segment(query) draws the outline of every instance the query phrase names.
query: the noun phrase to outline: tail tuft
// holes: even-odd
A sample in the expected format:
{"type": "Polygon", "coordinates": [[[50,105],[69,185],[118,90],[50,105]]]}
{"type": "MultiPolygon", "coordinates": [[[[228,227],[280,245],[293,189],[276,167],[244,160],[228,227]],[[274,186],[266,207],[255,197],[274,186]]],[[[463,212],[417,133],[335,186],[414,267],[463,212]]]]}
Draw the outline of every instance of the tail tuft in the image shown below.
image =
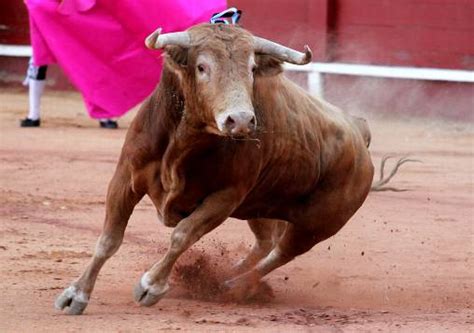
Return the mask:
{"type": "Polygon", "coordinates": [[[397,187],[384,186],[394,177],[401,165],[410,162],[418,162],[422,163],[420,160],[410,159],[406,156],[399,158],[389,175],[385,179],[384,177],[385,165],[388,159],[395,157],[391,155],[385,155],[382,159],[380,166],[380,171],[379,180],[373,183],[371,187],[371,191],[389,191],[400,192],[407,191],[407,189],[395,188],[397,187]]]}

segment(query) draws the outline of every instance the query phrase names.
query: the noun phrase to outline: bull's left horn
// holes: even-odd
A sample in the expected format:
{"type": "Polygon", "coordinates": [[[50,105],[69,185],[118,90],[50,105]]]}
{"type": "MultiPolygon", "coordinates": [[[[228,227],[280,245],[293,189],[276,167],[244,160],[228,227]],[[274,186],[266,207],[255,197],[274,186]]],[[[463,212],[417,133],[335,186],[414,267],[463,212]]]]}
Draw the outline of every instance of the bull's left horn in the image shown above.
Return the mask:
{"type": "Polygon", "coordinates": [[[254,37],[254,45],[256,53],[267,54],[275,57],[282,61],[288,62],[293,64],[302,65],[306,64],[310,62],[312,58],[312,52],[308,45],[304,45],[304,53],[297,51],[274,42],[263,38],[258,37],[254,37]]]}
{"type": "Polygon", "coordinates": [[[185,31],[184,32],[180,32],[161,34],[161,28],[159,28],[145,39],[145,43],[148,48],[153,49],[160,49],[168,45],[176,45],[184,47],[189,47],[191,44],[191,39],[189,33],[185,31]]]}

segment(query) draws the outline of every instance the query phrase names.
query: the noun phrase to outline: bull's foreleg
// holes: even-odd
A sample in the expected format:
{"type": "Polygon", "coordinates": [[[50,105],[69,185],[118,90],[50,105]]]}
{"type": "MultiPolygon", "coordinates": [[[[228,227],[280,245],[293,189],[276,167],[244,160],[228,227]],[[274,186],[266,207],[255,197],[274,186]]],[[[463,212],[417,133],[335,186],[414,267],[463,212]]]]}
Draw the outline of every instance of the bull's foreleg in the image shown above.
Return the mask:
{"type": "Polygon", "coordinates": [[[214,193],[206,198],[202,204],[190,215],[179,222],[172,233],[170,246],[164,257],[150,268],[141,278],[134,290],[134,300],[141,305],[150,306],[156,303],[165,295],[169,288],[168,279],[174,265],[179,256],[196,242],[203,236],[221,224],[231,213],[237,206],[241,199],[234,190],[227,190],[214,193]]]}
{"type": "Polygon", "coordinates": [[[142,196],[135,193],[131,189],[129,173],[124,168],[119,166],[109,186],[106,205],[106,217],[102,232],[96,244],[94,255],[82,275],[67,288],[63,292],[56,300],[55,305],[58,310],[66,309],[67,314],[81,314],[87,305],[97,277],[101,268],[107,260],[117,251],[121,244],[123,239],[125,229],[134,207],[140,200],[142,196]]]}
{"type": "Polygon", "coordinates": [[[241,274],[251,269],[256,263],[267,255],[279,241],[286,227],[287,222],[279,220],[265,219],[252,219],[247,222],[255,237],[255,242],[247,256],[239,261],[233,268],[234,274],[241,274]]]}

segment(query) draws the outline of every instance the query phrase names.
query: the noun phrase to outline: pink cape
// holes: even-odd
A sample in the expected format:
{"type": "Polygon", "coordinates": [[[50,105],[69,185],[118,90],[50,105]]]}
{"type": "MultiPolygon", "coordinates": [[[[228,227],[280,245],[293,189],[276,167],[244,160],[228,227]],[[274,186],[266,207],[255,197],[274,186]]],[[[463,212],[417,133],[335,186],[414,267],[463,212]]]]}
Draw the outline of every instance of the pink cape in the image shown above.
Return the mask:
{"type": "Polygon", "coordinates": [[[162,63],[159,52],[148,50],[144,44],[145,37],[161,26],[164,32],[180,31],[200,22],[208,22],[212,14],[225,9],[227,0],[120,0],[26,0],[30,18],[31,39],[34,63],[39,66],[54,63],[58,63],[70,80],[82,94],[90,116],[94,118],[112,118],[120,116],[142,101],[153,91],[159,79],[162,63]]]}

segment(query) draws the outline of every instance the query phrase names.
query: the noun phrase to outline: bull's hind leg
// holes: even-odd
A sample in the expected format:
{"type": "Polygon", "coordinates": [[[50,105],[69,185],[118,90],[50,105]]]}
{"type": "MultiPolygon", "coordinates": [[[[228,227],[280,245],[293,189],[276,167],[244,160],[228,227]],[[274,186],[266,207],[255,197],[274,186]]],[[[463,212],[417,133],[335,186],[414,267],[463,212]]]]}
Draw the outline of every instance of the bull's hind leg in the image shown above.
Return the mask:
{"type": "Polygon", "coordinates": [[[100,270],[108,258],[109,258],[117,251],[121,244],[123,239],[125,229],[134,207],[143,196],[133,192],[130,185],[130,175],[119,167],[109,186],[106,205],[106,217],[102,232],[96,244],[94,255],[82,275],[60,294],[56,300],[55,305],[58,310],[66,309],[67,314],[81,314],[87,305],[97,277],[100,270]]]}
{"type": "Polygon", "coordinates": [[[262,259],[249,271],[225,282],[225,285],[229,288],[229,292],[238,298],[247,298],[252,296],[257,290],[259,281],[266,275],[275,269],[287,263],[292,260],[297,256],[306,252],[319,242],[329,237],[327,233],[310,230],[288,223],[286,228],[280,240],[267,256],[262,259]]]}
{"type": "Polygon", "coordinates": [[[250,251],[245,258],[242,259],[234,266],[233,271],[238,274],[244,273],[253,267],[256,263],[270,252],[278,242],[283,234],[287,224],[287,222],[281,220],[265,219],[252,219],[247,221],[250,228],[255,236],[255,242],[250,251]]]}

